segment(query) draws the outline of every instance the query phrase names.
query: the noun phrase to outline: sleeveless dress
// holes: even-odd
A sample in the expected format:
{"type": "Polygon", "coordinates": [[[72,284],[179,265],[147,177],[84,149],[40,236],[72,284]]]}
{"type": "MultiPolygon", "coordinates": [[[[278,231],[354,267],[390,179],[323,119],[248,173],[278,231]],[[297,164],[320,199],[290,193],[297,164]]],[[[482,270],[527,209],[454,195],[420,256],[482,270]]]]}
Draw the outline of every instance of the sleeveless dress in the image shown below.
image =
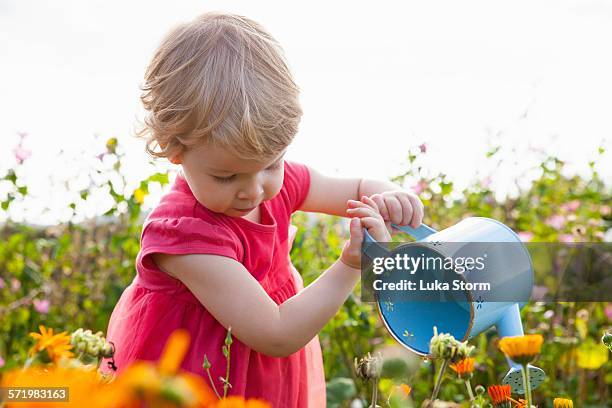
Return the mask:
{"type": "MultiPolygon", "coordinates": [[[[179,254],[213,254],[229,257],[242,263],[275,302],[279,305],[304,288],[301,276],[291,263],[289,253],[297,227],[290,225],[290,217],[305,200],[310,184],[308,167],[299,163],[285,161],[283,186],[277,196],[260,204],[260,223],[237,217],[232,217],[210,211],[196,200],[183,176],[178,174],[170,190],[146,219],[141,236],[141,248],[136,260],[137,273],[132,283],[126,288],[114,309],[109,322],[106,339],[113,342],[116,349],[114,359],[119,373],[134,360],[158,360],[170,333],[178,328],[186,328],[191,334],[191,345],[180,368],[204,377],[210,383],[206,372],[202,366],[205,353],[211,364],[211,378],[225,377],[226,363],[222,350],[227,331],[207,310],[182,282],[160,270],[149,255],[156,253],[179,254]]],[[[272,357],[254,351],[234,337],[230,355],[230,395],[265,399],[275,408],[316,408],[325,406],[325,383],[321,350],[318,337],[313,338],[306,346],[288,357],[272,357]]],[[[228,281],[227,301],[232,302],[231,286],[228,281]]],[[[103,370],[109,371],[106,358],[102,363],[103,370]]],[[[219,380],[215,385],[219,391],[223,389],[219,380]]]]}

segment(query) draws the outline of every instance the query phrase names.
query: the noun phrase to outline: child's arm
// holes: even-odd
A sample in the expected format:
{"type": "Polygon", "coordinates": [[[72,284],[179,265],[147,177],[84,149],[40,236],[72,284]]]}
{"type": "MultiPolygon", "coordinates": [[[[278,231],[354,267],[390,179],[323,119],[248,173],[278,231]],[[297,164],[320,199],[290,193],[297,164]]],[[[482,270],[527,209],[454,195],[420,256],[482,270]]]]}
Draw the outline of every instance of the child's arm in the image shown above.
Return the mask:
{"type": "Polygon", "coordinates": [[[156,264],[163,270],[182,281],[215,318],[226,328],[231,326],[233,334],[250,348],[267,355],[279,357],[288,356],[306,345],[336,313],[351,292],[360,277],[359,261],[364,226],[376,240],[386,241],[390,238],[374,202],[366,198],[365,203],[353,203],[356,213],[350,227],[351,236],[342,253],[341,259],[337,261],[306,288],[280,305],[276,304],[244,266],[235,260],[224,256],[198,254],[182,255],[152,254],[156,264]]]}
{"type": "Polygon", "coordinates": [[[347,216],[346,209],[347,200],[360,200],[363,195],[372,199],[377,205],[380,212],[388,227],[391,222],[401,225],[410,225],[416,228],[421,224],[424,212],[422,202],[414,193],[404,190],[399,186],[391,182],[367,179],[328,177],[309,167],[310,175],[310,187],[308,195],[299,209],[303,211],[324,213],[330,215],[347,216]]]}

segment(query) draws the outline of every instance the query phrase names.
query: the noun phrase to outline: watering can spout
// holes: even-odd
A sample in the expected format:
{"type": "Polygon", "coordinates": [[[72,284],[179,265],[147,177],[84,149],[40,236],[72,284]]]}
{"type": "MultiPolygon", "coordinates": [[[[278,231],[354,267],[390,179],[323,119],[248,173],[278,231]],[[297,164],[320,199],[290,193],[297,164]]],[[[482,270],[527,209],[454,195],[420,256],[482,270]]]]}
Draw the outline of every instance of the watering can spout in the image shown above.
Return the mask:
{"type": "Polygon", "coordinates": [[[500,319],[497,324],[497,330],[500,337],[518,336],[522,336],[524,334],[520,314],[518,302],[514,304],[508,308],[504,314],[500,319]]]}
{"type": "MultiPolygon", "coordinates": [[[[496,325],[498,333],[500,337],[520,336],[524,335],[518,302],[510,306],[496,325]]],[[[511,368],[502,381],[503,384],[510,384],[513,393],[525,394],[522,376],[521,365],[506,357],[511,368]]],[[[528,369],[530,383],[533,389],[540,385],[545,380],[545,374],[543,370],[529,364],[528,369]]]]}

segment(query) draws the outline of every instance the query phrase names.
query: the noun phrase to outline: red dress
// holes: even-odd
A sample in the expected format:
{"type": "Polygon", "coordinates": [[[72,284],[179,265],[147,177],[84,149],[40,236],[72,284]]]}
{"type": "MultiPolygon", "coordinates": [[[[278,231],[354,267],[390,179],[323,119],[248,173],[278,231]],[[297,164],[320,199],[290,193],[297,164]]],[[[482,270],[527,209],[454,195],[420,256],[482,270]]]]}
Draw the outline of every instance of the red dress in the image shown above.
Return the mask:
{"type": "MultiPolygon", "coordinates": [[[[281,304],[302,289],[302,279],[291,263],[289,253],[296,228],[290,225],[290,216],[303,202],[309,190],[310,178],[308,168],[302,164],[285,161],[285,174],[282,189],[276,197],[260,204],[261,224],[239,217],[232,217],[210,211],[196,200],[183,176],[178,174],[171,189],[145,220],[141,237],[141,249],[136,260],[137,275],[123,293],[111,316],[106,338],[116,346],[115,361],[119,372],[134,360],[158,360],[168,337],[173,330],[183,327],[190,332],[192,341],[181,368],[202,376],[209,382],[208,377],[202,366],[205,353],[211,363],[211,373],[213,380],[225,376],[226,360],[222,353],[226,330],[196,298],[182,282],[161,271],[149,255],[153,253],[182,254],[214,254],[232,258],[243,264],[276,303],[281,304]]],[[[307,346],[287,357],[272,357],[256,352],[235,338],[231,347],[230,382],[232,386],[229,395],[241,395],[248,398],[263,398],[275,408],[308,407],[325,407],[325,385],[321,351],[317,336],[307,346]]],[[[231,286],[228,281],[227,301],[232,302],[231,286]]],[[[222,383],[216,382],[217,389],[222,391],[222,383]]],[[[108,371],[105,360],[102,365],[108,371]]]]}

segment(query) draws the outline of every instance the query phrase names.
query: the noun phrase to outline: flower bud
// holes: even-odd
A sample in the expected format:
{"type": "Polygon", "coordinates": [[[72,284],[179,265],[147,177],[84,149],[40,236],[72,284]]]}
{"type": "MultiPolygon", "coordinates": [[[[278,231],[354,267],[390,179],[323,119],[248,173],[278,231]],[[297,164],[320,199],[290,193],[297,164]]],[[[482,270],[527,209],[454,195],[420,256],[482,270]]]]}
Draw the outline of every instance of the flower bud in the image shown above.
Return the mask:
{"type": "Polygon", "coordinates": [[[83,341],[79,341],[77,344],[77,348],[76,346],[77,351],[82,352],[84,352],[85,351],[87,347],[87,343],[86,343],[83,341]]]}
{"type": "Polygon", "coordinates": [[[468,358],[475,346],[470,346],[465,342],[459,342],[451,335],[447,333],[437,333],[437,328],[434,326],[434,335],[430,341],[430,353],[433,358],[448,359],[452,362],[456,362],[468,358]]]}
{"type": "Polygon", "coordinates": [[[356,357],[354,361],[355,367],[355,371],[358,376],[366,381],[379,378],[381,373],[382,367],[382,357],[380,354],[373,357],[368,353],[367,357],[364,357],[358,360],[356,357]]]}
{"type": "Polygon", "coordinates": [[[101,351],[101,356],[106,358],[110,358],[113,357],[114,353],[113,346],[109,343],[105,343],[102,348],[101,351]]]}
{"type": "Polygon", "coordinates": [[[86,352],[91,355],[93,356],[97,356],[99,352],[99,347],[97,344],[93,343],[90,342],[87,347],[87,348],[86,352]]]}
{"type": "Polygon", "coordinates": [[[604,345],[606,345],[612,352],[612,333],[606,332],[602,337],[602,341],[604,345]]]}

